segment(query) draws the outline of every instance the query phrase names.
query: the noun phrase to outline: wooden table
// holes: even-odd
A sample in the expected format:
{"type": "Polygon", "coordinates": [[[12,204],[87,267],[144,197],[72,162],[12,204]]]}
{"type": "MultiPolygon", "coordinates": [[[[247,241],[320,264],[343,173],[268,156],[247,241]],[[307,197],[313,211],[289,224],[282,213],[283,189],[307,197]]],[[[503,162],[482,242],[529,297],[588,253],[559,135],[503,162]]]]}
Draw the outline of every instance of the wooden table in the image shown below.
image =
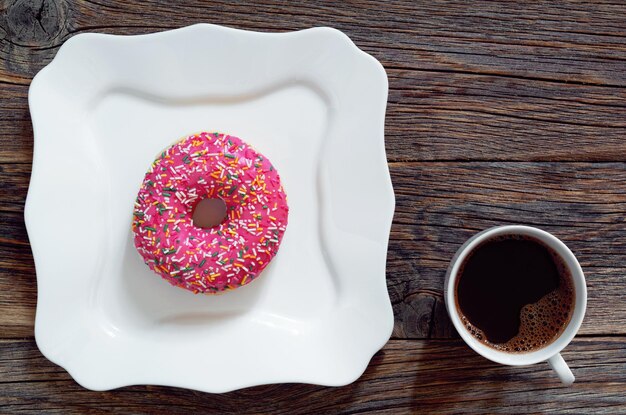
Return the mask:
{"type": "Polygon", "coordinates": [[[0,413],[32,412],[59,413],[286,413],[530,412],[626,413],[626,6],[615,0],[593,4],[541,2],[523,5],[516,2],[465,5],[461,2],[320,2],[292,5],[287,1],[265,4],[190,1],[174,5],[161,0],[141,4],[119,1],[18,0],[0,3],[0,413]],[[388,288],[396,312],[393,338],[374,358],[360,381],[338,388],[291,384],[257,387],[218,396],[168,387],[138,386],[107,392],[92,392],[79,387],[64,370],[47,361],[38,351],[33,338],[36,289],[35,269],[22,215],[31,167],[33,136],[26,98],[32,76],[52,59],[62,42],[83,31],[138,35],[199,22],[208,22],[259,31],[287,31],[326,25],[343,30],[361,48],[381,61],[388,73],[390,88],[386,128],[387,153],[397,200],[387,263],[388,288]],[[562,387],[545,363],[526,368],[505,368],[481,358],[462,343],[449,322],[442,299],[444,273],[452,255],[465,239],[483,228],[513,222],[541,227],[563,239],[578,257],[587,277],[589,295],[588,312],[579,334],[563,354],[578,378],[571,388],[562,387]]]}

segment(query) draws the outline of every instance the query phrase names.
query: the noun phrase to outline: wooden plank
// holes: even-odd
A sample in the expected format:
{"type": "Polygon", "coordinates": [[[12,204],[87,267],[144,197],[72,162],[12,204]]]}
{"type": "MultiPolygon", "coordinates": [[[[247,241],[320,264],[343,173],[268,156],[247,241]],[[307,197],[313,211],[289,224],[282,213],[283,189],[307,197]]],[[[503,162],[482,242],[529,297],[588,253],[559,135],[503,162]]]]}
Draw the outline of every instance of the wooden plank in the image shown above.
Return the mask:
{"type": "MultiPolygon", "coordinates": [[[[622,295],[626,282],[626,267],[622,260],[626,247],[624,224],[626,213],[626,163],[440,163],[423,162],[419,163],[392,163],[390,167],[397,200],[396,212],[390,239],[387,268],[388,285],[396,317],[395,338],[447,338],[456,335],[448,319],[442,299],[443,281],[448,262],[460,245],[475,232],[499,224],[520,223],[541,227],[560,237],[577,255],[586,274],[589,292],[588,312],[581,330],[583,334],[626,334],[626,307],[622,295]]],[[[31,335],[36,298],[35,271],[21,212],[28,178],[29,165],[5,165],[0,173],[0,187],[7,195],[0,203],[0,225],[4,231],[0,241],[0,330],[8,337],[31,335]]]]}
{"type": "Polygon", "coordinates": [[[518,5],[503,6],[491,3],[470,8],[441,2],[428,5],[391,3],[383,10],[366,2],[361,3],[359,19],[353,18],[353,5],[312,3],[300,8],[288,20],[283,17],[291,12],[284,4],[227,6],[219,1],[204,5],[199,13],[197,4],[182,3],[166,12],[159,3],[151,7],[110,2],[105,5],[88,2],[67,4],[49,1],[3,3],[5,19],[0,21],[7,34],[0,42],[0,92],[3,102],[0,112],[0,162],[30,162],[32,155],[32,129],[27,108],[27,86],[35,73],[51,60],[61,44],[75,34],[90,31],[123,34],[145,33],[206,21],[255,30],[285,31],[328,24],[343,30],[362,48],[382,61],[389,73],[390,91],[386,134],[388,158],[393,161],[438,160],[593,160],[616,161],[625,159],[626,143],[622,138],[626,132],[626,88],[615,88],[626,85],[626,13],[616,13],[625,8],[612,4],[595,4],[592,11],[574,3],[523,7],[524,14],[516,15],[518,5]],[[19,34],[13,27],[18,18],[31,23],[19,34]],[[37,16],[46,24],[46,31],[41,30],[37,16]],[[471,23],[480,24],[481,31],[472,28],[471,23]],[[597,19],[588,20],[587,14],[595,15],[597,19]]]}
{"type": "Polygon", "coordinates": [[[0,341],[0,408],[6,413],[31,412],[54,414],[110,413],[114,412],[162,414],[213,413],[228,414],[255,413],[290,414],[308,413],[347,414],[366,412],[401,414],[408,413],[518,413],[526,408],[543,413],[626,413],[626,339],[610,338],[578,338],[562,353],[578,379],[572,387],[562,387],[545,363],[518,368],[496,365],[479,356],[458,340],[431,341],[391,341],[373,359],[364,375],[355,383],[342,387],[332,388],[300,384],[285,384],[256,387],[219,395],[201,393],[183,389],[151,386],[132,386],[108,392],[93,392],[82,388],[71,379],[67,373],[41,356],[32,339],[0,341]]]}
{"type": "MultiPolygon", "coordinates": [[[[30,179],[31,169],[30,163],[26,164],[4,164],[0,163],[0,212],[5,212],[22,213],[23,211],[28,189],[30,179]]],[[[0,240],[7,237],[5,235],[0,235],[0,240]]]]}
{"type": "MultiPolygon", "coordinates": [[[[0,81],[0,163],[31,163],[33,151],[33,131],[28,106],[27,93],[28,95],[28,87],[23,85],[14,85],[3,83],[0,81]]],[[[0,54],[0,62],[2,62],[2,57],[0,54]]]]}
{"type": "Polygon", "coordinates": [[[33,2],[3,2],[0,11],[4,18],[0,23],[4,33],[0,47],[4,63],[0,71],[0,79],[24,84],[53,56],[56,48],[76,32],[95,31],[135,34],[205,22],[263,31],[286,31],[318,26],[332,26],[344,31],[367,51],[372,52],[387,66],[418,70],[457,71],[593,84],[625,86],[626,52],[624,45],[624,32],[626,17],[624,5],[609,2],[590,4],[571,2],[558,2],[533,5],[489,2],[472,5],[443,1],[424,3],[404,2],[387,2],[384,7],[375,1],[337,2],[314,1],[295,5],[281,1],[266,2],[262,5],[251,1],[236,3],[221,1],[199,4],[191,0],[178,2],[175,8],[158,1],[129,4],[120,0],[106,2],[88,1],[67,3],[56,0],[40,0],[33,2]]]}
{"type": "Polygon", "coordinates": [[[6,292],[0,295],[0,337],[11,337],[32,336],[36,303],[36,279],[33,259],[25,226],[23,212],[30,176],[30,164],[0,164],[0,288],[6,292]]]}
{"type": "Polygon", "coordinates": [[[533,82],[524,79],[400,70],[389,70],[390,91],[386,123],[386,141],[387,155],[390,161],[446,160],[551,160],[620,161],[626,158],[626,90],[596,86],[533,82]]]}
{"type": "MultiPolygon", "coordinates": [[[[387,155],[390,161],[446,160],[553,160],[624,161],[626,156],[626,89],[552,83],[537,83],[526,80],[459,74],[389,70],[390,88],[386,128],[387,155]]],[[[27,104],[27,86],[0,85],[0,93],[6,97],[0,111],[0,163],[29,163],[32,159],[32,130],[27,104]]]]}
{"type": "Polygon", "coordinates": [[[0,3],[0,339],[0,413],[17,413],[355,413],[364,412],[387,413],[516,413],[522,408],[541,412],[626,413],[626,306],[622,298],[626,281],[623,263],[626,155],[626,5],[613,1],[536,3],[487,2],[471,4],[439,0],[432,2],[315,1],[297,4],[276,0],[269,3],[183,0],[174,5],[157,0],[129,4],[120,0],[106,1],[17,0],[0,3]],[[387,151],[398,203],[388,255],[388,283],[396,320],[394,338],[374,360],[360,381],[338,389],[294,384],[252,388],[223,395],[209,395],[175,388],[140,386],[102,393],[83,390],[60,368],[45,360],[36,349],[32,336],[36,294],[35,270],[22,216],[32,157],[32,129],[28,112],[27,89],[33,75],[53,58],[61,44],[73,35],[86,32],[142,34],[201,22],[208,22],[253,30],[281,32],[325,25],[343,30],[358,46],[381,61],[389,74],[390,90],[386,130],[387,151]],[[579,379],[572,388],[562,388],[544,364],[522,369],[497,366],[477,356],[457,339],[442,302],[442,280],[450,257],[467,237],[485,227],[506,223],[523,223],[539,226],[560,236],[578,255],[588,279],[589,309],[580,334],[564,354],[579,379]]]}

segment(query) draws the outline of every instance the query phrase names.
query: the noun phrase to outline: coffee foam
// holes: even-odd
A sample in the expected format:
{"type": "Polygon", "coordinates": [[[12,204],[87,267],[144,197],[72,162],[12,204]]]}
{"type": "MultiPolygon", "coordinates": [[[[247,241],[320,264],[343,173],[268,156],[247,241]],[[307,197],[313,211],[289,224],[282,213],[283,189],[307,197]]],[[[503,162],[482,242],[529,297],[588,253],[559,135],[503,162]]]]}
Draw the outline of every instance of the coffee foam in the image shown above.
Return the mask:
{"type": "MultiPolygon", "coordinates": [[[[512,353],[522,353],[535,351],[548,345],[560,336],[571,319],[574,307],[575,293],[571,273],[561,257],[551,248],[534,238],[517,235],[504,235],[490,239],[486,242],[503,239],[526,239],[541,244],[550,252],[559,272],[559,284],[558,288],[547,294],[535,303],[525,305],[520,312],[520,326],[518,334],[505,343],[494,343],[488,340],[483,331],[471,323],[461,311],[456,303],[461,320],[467,331],[483,344],[500,351],[512,353]]],[[[463,268],[459,272],[460,276],[463,268]]]]}

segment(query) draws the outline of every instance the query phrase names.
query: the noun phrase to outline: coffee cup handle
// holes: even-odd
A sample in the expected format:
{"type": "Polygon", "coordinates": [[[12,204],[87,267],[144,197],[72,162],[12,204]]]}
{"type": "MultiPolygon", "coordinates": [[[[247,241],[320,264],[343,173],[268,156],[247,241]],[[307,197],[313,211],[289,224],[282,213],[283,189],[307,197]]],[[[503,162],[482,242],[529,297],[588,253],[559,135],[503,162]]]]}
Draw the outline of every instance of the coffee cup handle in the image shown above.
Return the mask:
{"type": "Polygon", "coordinates": [[[558,352],[557,354],[553,356],[547,360],[548,365],[555,371],[560,380],[563,384],[568,386],[574,383],[575,378],[572,372],[562,357],[558,352]]]}

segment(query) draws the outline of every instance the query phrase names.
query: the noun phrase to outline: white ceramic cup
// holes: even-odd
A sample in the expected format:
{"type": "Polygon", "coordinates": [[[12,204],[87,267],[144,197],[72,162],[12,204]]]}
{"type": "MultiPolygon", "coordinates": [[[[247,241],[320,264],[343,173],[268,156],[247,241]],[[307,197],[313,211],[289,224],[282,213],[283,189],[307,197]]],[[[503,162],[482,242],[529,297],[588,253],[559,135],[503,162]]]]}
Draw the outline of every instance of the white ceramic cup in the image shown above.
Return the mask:
{"type": "Polygon", "coordinates": [[[537,228],[518,225],[510,225],[490,228],[475,235],[463,244],[456,253],[451,262],[446,275],[444,298],[449,315],[456,329],[462,338],[471,348],[484,357],[498,363],[515,366],[528,365],[545,361],[553,369],[564,384],[571,385],[574,381],[574,376],[560,353],[571,341],[579,329],[585,314],[587,298],[586,284],[583,272],[575,256],[565,244],[553,235],[537,228]],[[575,290],[575,304],[571,319],[559,337],[546,346],[531,352],[521,353],[510,353],[496,350],[479,341],[467,331],[462,322],[457,309],[455,299],[455,287],[459,269],[467,255],[482,242],[500,235],[522,235],[532,237],[541,241],[555,251],[561,257],[571,273],[575,290]]]}

